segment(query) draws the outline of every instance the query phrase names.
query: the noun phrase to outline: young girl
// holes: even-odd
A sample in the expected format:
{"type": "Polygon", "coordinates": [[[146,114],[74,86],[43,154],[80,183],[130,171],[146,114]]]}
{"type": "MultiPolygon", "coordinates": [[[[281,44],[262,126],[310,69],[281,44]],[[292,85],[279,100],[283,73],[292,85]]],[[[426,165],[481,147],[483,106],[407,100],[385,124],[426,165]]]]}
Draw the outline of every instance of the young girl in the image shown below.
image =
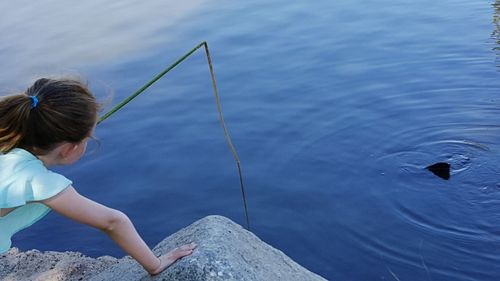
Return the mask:
{"type": "Polygon", "coordinates": [[[0,97],[0,253],[7,251],[11,245],[11,236],[20,230],[30,226],[48,213],[51,209],[69,218],[99,229],[108,235],[126,252],[140,263],[148,273],[155,276],[177,260],[192,253],[196,245],[192,243],[179,247],[164,255],[156,257],[139,235],[128,217],[123,213],[95,202],[79,194],[72,185],[72,181],[47,169],[48,166],[70,164],[78,160],[84,154],[88,140],[91,136],[97,121],[98,104],[88,88],[79,81],[64,79],[56,80],[43,78],[38,80],[24,93],[0,97]]]}

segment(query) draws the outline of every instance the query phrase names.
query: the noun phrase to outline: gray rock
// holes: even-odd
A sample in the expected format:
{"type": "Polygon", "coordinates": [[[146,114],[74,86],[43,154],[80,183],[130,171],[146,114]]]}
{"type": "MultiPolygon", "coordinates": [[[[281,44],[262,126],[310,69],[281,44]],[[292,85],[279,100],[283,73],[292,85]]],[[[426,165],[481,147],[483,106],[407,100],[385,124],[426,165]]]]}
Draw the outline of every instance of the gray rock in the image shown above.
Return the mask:
{"type": "Polygon", "coordinates": [[[178,246],[192,242],[196,242],[198,246],[193,254],[180,260],[157,276],[151,278],[133,259],[124,259],[112,267],[91,279],[92,281],[117,280],[208,280],[212,281],[221,280],[299,280],[303,281],[312,280],[324,280],[324,279],[300,266],[280,251],[275,249],[262,241],[258,237],[227,218],[219,216],[208,216],[179,231],[165,239],[153,249],[157,255],[165,253],[178,246]]]}
{"type": "MultiPolygon", "coordinates": [[[[307,270],[289,258],[282,252],[266,244],[253,234],[227,218],[219,216],[208,216],[177,232],[160,242],[154,249],[155,255],[163,254],[178,246],[192,242],[196,242],[198,246],[194,253],[178,261],[157,276],[151,277],[136,261],[129,257],[125,257],[121,259],[105,258],[92,259],[77,253],[65,253],[45,252],[49,257],[38,271],[28,270],[36,263],[25,257],[23,264],[18,260],[13,260],[12,256],[29,253],[30,251],[23,253],[8,253],[6,257],[0,259],[2,265],[5,258],[10,261],[4,270],[0,267],[0,278],[12,278],[7,280],[42,280],[38,274],[46,274],[52,270],[48,264],[52,264],[51,259],[54,255],[67,255],[69,264],[74,268],[85,267],[85,274],[81,274],[82,270],[75,270],[71,271],[60,266],[58,270],[47,275],[53,280],[85,280],[98,281],[119,280],[123,281],[150,280],[170,280],[174,281],[195,280],[284,280],[291,281],[326,280],[321,277],[307,270]],[[65,277],[55,277],[57,273],[65,277]],[[24,274],[21,270],[27,270],[28,273],[24,274]]],[[[66,258],[59,256],[59,263],[66,258]]]]}
{"type": "Polygon", "coordinates": [[[76,252],[55,252],[49,251],[45,252],[41,252],[37,250],[30,250],[25,252],[21,252],[16,248],[12,248],[6,253],[0,255],[0,280],[17,280],[29,280],[74,281],[87,279],[91,276],[95,275],[117,263],[118,259],[108,256],[100,257],[96,259],[88,257],[76,252]]]}

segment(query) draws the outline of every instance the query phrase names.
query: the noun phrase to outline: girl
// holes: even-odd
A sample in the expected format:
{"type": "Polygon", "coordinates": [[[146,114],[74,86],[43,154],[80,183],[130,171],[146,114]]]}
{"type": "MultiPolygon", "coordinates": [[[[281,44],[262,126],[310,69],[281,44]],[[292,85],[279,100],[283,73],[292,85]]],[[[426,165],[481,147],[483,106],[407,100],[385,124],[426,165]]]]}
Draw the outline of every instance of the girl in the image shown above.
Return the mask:
{"type": "Polygon", "coordinates": [[[11,236],[20,230],[26,228],[46,215],[51,209],[69,218],[99,229],[108,235],[126,252],[140,263],[149,274],[156,275],[180,258],[191,254],[196,246],[194,243],[181,246],[162,256],[156,257],[139,235],[128,217],[123,213],[95,202],[79,194],[72,186],[72,181],[45,168],[54,165],[66,165],[75,162],[84,154],[88,140],[91,136],[97,121],[98,104],[88,88],[79,81],[67,79],[54,80],[42,78],[36,81],[25,93],[7,96],[0,98],[0,253],[7,251],[11,245],[11,236]]]}

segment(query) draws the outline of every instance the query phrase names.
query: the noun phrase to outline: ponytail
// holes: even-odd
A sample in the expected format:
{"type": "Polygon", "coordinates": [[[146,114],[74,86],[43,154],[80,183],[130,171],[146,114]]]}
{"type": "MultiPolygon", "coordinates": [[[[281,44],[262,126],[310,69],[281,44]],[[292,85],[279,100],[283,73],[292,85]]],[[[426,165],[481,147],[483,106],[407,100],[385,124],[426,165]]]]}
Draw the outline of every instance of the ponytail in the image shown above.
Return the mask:
{"type": "Polygon", "coordinates": [[[89,136],[96,122],[97,117],[98,105],[94,97],[86,86],[80,81],[68,79],[51,79],[43,78],[38,80],[22,94],[11,95],[0,98],[0,153],[6,153],[15,148],[23,148],[35,154],[44,154],[60,143],[65,142],[77,143],[89,136]]]}
{"type": "Polygon", "coordinates": [[[26,134],[26,130],[28,126],[30,115],[32,115],[31,98],[24,94],[17,94],[9,96],[0,99],[0,152],[5,153],[18,146],[26,134]]]}

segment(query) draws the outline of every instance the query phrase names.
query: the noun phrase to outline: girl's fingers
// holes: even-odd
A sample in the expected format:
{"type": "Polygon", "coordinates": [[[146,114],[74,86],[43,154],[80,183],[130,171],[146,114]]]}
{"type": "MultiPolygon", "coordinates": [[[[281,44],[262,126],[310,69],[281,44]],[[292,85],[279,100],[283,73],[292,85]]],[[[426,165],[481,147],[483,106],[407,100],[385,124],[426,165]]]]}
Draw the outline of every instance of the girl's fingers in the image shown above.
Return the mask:
{"type": "Polygon", "coordinates": [[[183,245],[173,250],[166,254],[159,257],[161,262],[161,264],[160,268],[157,272],[151,273],[149,274],[154,275],[155,275],[159,273],[181,258],[192,254],[197,245],[195,243],[191,243],[189,244],[183,245]]]}
{"type": "Polygon", "coordinates": [[[194,243],[187,244],[179,247],[179,249],[184,250],[194,250],[192,249],[196,248],[197,245],[193,242],[194,243]]]}

